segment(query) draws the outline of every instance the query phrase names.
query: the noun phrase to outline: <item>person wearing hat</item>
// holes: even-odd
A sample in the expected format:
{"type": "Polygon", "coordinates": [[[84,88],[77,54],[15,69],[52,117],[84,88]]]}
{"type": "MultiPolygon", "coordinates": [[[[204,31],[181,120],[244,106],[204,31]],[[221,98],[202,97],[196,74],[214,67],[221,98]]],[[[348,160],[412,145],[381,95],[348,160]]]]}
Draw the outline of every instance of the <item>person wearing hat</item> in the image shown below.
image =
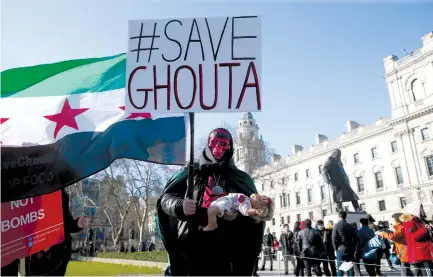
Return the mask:
{"type": "Polygon", "coordinates": [[[322,256],[322,263],[324,272],[326,276],[337,276],[337,274],[335,262],[336,257],[335,256],[335,251],[332,244],[332,231],[333,233],[332,224],[330,227],[332,228],[325,228],[324,223],[322,220],[318,220],[317,223],[318,231],[321,237],[322,241],[324,245],[324,252],[322,256]],[[329,269],[330,266],[331,272],[329,269]]]}
{"type": "Polygon", "coordinates": [[[393,252],[399,259],[401,263],[401,272],[402,276],[414,276],[410,268],[410,264],[408,263],[407,246],[405,237],[404,233],[404,229],[402,221],[400,219],[402,213],[396,213],[392,215],[394,221],[393,228],[394,228],[394,232],[377,231],[376,234],[380,236],[385,239],[392,240],[394,243],[394,247],[393,252]]]}

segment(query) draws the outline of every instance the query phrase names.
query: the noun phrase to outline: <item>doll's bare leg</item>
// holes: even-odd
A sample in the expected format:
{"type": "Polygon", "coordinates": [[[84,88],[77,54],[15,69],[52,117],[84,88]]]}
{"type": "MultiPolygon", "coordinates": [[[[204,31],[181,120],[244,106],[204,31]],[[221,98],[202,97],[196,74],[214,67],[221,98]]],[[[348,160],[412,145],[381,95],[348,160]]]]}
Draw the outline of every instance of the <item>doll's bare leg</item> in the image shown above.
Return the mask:
{"type": "Polygon", "coordinates": [[[202,231],[211,231],[216,229],[217,227],[217,216],[219,212],[220,212],[218,207],[214,206],[210,206],[207,211],[208,217],[208,225],[202,229],[204,230],[202,231]]]}

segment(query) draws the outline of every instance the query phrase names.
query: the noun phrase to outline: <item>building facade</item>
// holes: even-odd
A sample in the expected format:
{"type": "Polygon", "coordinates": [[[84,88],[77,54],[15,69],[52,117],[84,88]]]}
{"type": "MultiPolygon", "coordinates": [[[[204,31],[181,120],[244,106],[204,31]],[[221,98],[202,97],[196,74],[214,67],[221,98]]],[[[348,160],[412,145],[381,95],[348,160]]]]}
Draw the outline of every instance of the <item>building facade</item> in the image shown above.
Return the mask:
{"type": "Polygon", "coordinates": [[[266,161],[265,144],[263,138],[259,134],[259,128],[252,114],[248,112],[249,113],[243,113],[237,125],[237,139],[235,147],[234,160],[238,168],[250,174],[256,169],[261,167],[265,165],[266,161]]]}
{"type": "MultiPolygon", "coordinates": [[[[246,143],[235,155],[235,160],[241,169],[251,172],[259,192],[270,196],[275,200],[276,208],[274,219],[266,224],[273,232],[280,233],[282,224],[287,223],[293,228],[293,222],[309,218],[315,221],[330,213],[336,209],[329,197],[329,189],[321,177],[321,166],[334,149],[339,148],[342,152],[342,160],[354,191],[359,195],[361,208],[374,216],[377,220],[390,221],[392,213],[401,211],[404,206],[414,200],[421,200],[431,217],[433,208],[433,55],[433,31],[422,38],[422,47],[402,58],[391,55],[384,59],[385,77],[392,108],[390,117],[379,119],[369,125],[362,125],[353,121],[347,121],[346,126],[347,131],[339,137],[329,140],[325,135],[316,135],[316,145],[306,149],[298,145],[293,146],[292,155],[280,158],[276,155],[271,163],[263,165],[253,163],[250,167],[244,165],[249,161],[250,153],[256,153],[257,145],[252,148],[246,143]]],[[[251,114],[243,114],[238,126],[238,133],[248,136],[247,141],[258,140],[258,127],[251,114]]],[[[344,207],[350,211],[354,211],[351,203],[345,203],[344,207]]]]}

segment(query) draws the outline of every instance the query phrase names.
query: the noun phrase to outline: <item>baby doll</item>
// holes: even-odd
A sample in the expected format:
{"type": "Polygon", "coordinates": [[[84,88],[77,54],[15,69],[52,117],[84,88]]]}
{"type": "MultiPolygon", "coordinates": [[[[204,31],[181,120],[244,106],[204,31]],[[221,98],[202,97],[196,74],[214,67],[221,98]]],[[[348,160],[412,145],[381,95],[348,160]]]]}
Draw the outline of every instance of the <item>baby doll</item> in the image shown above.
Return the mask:
{"type": "Polygon", "coordinates": [[[266,196],[255,194],[253,194],[249,197],[239,193],[231,193],[226,196],[219,198],[211,203],[207,211],[208,217],[208,225],[202,229],[205,231],[211,231],[217,229],[217,217],[223,217],[226,212],[230,214],[239,213],[244,216],[252,217],[257,223],[261,221],[267,221],[272,219],[274,211],[274,206],[272,200],[266,196]]]}

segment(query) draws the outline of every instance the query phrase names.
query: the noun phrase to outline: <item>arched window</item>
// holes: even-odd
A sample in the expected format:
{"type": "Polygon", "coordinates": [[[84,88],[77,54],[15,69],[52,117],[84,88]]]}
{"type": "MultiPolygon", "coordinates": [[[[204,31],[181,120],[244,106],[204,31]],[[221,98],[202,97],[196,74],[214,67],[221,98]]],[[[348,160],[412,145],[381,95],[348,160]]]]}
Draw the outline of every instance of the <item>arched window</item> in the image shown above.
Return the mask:
{"type": "Polygon", "coordinates": [[[412,82],[411,87],[411,92],[413,100],[413,101],[417,101],[422,99],[425,95],[424,94],[424,89],[422,84],[420,80],[416,79],[412,82]]]}

